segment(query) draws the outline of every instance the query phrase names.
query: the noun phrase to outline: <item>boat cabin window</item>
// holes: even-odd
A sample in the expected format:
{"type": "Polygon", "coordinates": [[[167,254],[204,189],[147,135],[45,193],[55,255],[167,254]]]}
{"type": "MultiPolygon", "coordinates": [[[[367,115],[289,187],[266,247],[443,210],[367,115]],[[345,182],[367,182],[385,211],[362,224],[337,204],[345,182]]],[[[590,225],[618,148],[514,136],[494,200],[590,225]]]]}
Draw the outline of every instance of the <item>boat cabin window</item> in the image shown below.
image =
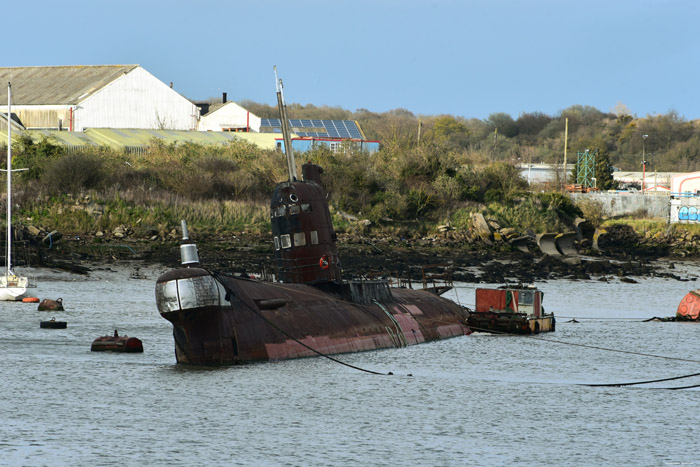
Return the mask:
{"type": "Polygon", "coordinates": [[[318,235],[317,231],[311,231],[310,234],[310,241],[312,245],[318,244],[318,235]]]}
{"type": "Polygon", "coordinates": [[[305,204],[301,204],[301,208],[302,212],[311,212],[311,204],[307,203],[303,203],[305,204]]]}
{"type": "Polygon", "coordinates": [[[299,233],[294,233],[294,245],[297,246],[302,246],[306,245],[306,241],[305,234],[304,232],[297,232],[299,233]]]}
{"type": "Polygon", "coordinates": [[[524,305],[532,305],[534,301],[534,292],[532,291],[520,291],[519,294],[519,304],[524,305]]]}
{"type": "Polygon", "coordinates": [[[285,234],[280,236],[281,247],[284,249],[290,248],[292,247],[290,235],[289,234],[285,234]]]}
{"type": "Polygon", "coordinates": [[[275,236],[274,239],[274,244],[275,250],[279,250],[280,248],[280,244],[279,237],[275,236]]]}
{"type": "Polygon", "coordinates": [[[293,215],[294,214],[299,214],[301,210],[300,206],[298,205],[290,205],[289,208],[289,213],[293,215]]]}

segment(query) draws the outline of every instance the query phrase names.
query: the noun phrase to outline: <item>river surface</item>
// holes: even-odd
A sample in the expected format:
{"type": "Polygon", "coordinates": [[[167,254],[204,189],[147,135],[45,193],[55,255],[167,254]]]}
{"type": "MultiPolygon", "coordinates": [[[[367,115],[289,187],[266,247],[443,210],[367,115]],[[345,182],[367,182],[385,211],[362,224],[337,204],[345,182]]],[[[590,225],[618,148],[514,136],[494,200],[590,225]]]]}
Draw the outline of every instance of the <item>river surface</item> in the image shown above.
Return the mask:
{"type": "MultiPolygon", "coordinates": [[[[699,385],[700,376],[646,385],[622,387],[590,387],[583,384],[641,381],[700,373],[700,324],[641,321],[654,316],[673,316],[681,298],[700,283],[647,277],[636,283],[558,280],[539,283],[546,309],[558,316],[556,332],[535,337],[476,334],[405,348],[345,355],[338,358],[355,366],[394,375],[378,376],[358,371],[320,357],[226,368],[195,368],[176,365],[171,325],[159,316],[154,303],[154,281],[164,269],[141,267],[148,279],[130,279],[131,265],[95,269],[86,277],[48,270],[31,270],[40,284],[34,293],[41,298],[63,298],[66,312],[38,312],[36,304],[0,302],[0,465],[52,466],[271,465],[309,466],[324,465],[700,465],[700,400],[698,389],[670,390],[662,388],[699,385]],[[95,338],[115,331],[142,339],[144,354],[92,353],[89,346],[95,338]],[[38,322],[52,318],[69,322],[65,330],[40,329],[38,322]]],[[[464,305],[473,305],[475,284],[460,284],[450,297],[464,305]]],[[[687,263],[674,270],[680,277],[695,279],[699,271],[687,263]]]]}

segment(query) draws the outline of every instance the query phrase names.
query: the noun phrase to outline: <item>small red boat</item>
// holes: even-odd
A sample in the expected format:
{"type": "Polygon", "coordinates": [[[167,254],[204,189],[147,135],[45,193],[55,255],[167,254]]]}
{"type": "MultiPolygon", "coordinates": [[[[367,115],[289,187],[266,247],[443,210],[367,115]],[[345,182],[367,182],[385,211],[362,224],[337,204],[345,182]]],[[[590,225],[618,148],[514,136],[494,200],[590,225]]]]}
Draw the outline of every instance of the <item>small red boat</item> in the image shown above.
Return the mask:
{"type": "Polygon", "coordinates": [[[521,334],[535,334],[541,332],[555,332],[555,319],[553,313],[546,314],[542,305],[543,293],[533,286],[525,285],[505,286],[497,289],[481,288],[476,288],[476,311],[470,311],[467,321],[469,327],[475,331],[521,334]]]}
{"type": "Polygon", "coordinates": [[[142,342],[138,338],[126,336],[119,336],[117,330],[115,330],[114,335],[109,337],[109,335],[100,337],[94,340],[91,346],[91,351],[105,351],[128,352],[143,352],[143,347],[142,342]]]}

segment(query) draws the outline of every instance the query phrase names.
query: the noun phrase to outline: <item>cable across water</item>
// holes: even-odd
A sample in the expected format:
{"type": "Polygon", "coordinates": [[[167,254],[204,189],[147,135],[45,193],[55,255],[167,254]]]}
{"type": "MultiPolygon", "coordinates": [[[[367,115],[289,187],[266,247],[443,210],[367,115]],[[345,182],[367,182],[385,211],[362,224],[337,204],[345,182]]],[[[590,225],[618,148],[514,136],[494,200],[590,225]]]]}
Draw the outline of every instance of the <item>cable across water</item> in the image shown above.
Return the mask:
{"type": "MultiPolygon", "coordinates": [[[[544,338],[530,335],[525,337],[534,340],[565,345],[588,348],[605,351],[636,355],[641,356],[693,363],[700,363],[700,361],[696,360],[637,352],[603,347],[544,338]]],[[[649,380],[632,382],[618,383],[582,383],[577,385],[592,387],[620,387],[647,384],[688,378],[698,376],[700,376],[700,372],[672,377],[649,380]]],[[[680,387],[657,388],[670,390],[685,389],[700,387],[700,384],[680,387]]],[[[485,331],[498,334],[508,334],[510,333],[499,331],[491,331],[487,329],[471,327],[469,328],[476,331],[485,331]]]]}

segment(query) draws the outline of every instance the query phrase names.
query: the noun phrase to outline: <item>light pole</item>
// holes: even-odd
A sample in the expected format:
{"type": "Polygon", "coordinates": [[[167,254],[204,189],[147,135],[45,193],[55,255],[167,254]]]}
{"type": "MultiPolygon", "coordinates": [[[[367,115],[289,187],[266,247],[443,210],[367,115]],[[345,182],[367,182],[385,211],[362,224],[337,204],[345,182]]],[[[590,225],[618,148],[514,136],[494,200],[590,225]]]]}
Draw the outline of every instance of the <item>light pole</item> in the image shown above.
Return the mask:
{"type": "Polygon", "coordinates": [[[645,152],[645,143],[646,139],[648,136],[648,134],[644,134],[642,135],[643,141],[643,149],[642,166],[643,170],[642,187],[642,194],[644,194],[645,186],[645,171],[646,167],[645,152]]]}

